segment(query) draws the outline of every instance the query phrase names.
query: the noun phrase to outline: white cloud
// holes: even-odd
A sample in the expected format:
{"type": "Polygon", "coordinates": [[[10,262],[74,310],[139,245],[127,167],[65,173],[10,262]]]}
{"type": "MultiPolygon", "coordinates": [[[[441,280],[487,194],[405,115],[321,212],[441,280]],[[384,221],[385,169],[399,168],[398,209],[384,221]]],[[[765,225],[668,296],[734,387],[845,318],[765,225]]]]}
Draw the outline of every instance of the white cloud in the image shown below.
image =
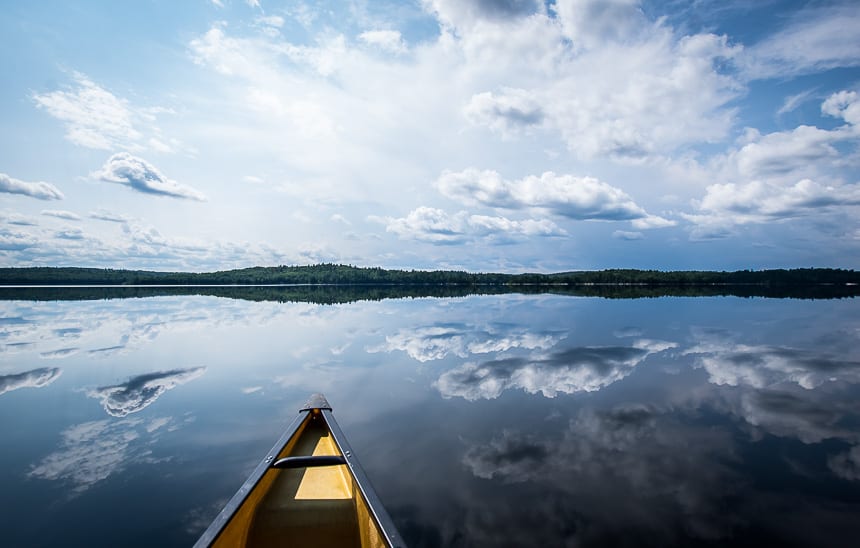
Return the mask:
{"type": "Polygon", "coordinates": [[[541,11],[541,5],[535,0],[507,0],[503,1],[481,0],[421,0],[427,10],[435,13],[442,23],[461,30],[466,30],[470,27],[483,21],[503,21],[525,17],[541,11]]]}
{"type": "Polygon", "coordinates": [[[485,92],[473,95],[464,111],[467,118],[474,124],[486,126],[505,135],[527,129],[535,126],[539,126],[543,123],[545,114],[538,100],[530,93],[524,90],[516,89],[504,89],[502,94],[496,95],[490,92],[485,92]]]}
{"type": "Polygon", "coordinates": [[[61,210],[42,210],[41,213],[42,215],[49,216],[66,220],[78,221],[82,220],[81,216],[75,213],[69,211],[61,210]]]}
{"type": "Polygon", "coordinates": [[[731,226],[753,223],[763,223],[813,217],[820,221],[860,204],[860,189],[855,182],[844,184],[842,174],[847,173],[857,160],[840,152],[841,145],[860,142],[860,101],[855,91],[841,91],[830,96],[821,104],[822,114],[842,119],[846,124],[830,130],[802,124],[794,129],[761,135],[757,130],[748,129],[742,139],[744,145],[714,163],[715,171],[733,182],[707,185],[704,197],[693,202],[699,212],[681,215],[696,225],[693,229],[693,239],[731,236],[731,226]]]}
{"type": "Polygon", "coordinates": [[[33,99],[39,107],[44,109],[54,117],[66,123],[67,132],[66,137],[75,144],[85,147],[108,150],[121,146],[128,146],[143,137],[134,126],[133,120],[134,116],[127,102],[99,86],[80,73],[76,73],[74,77],[76,88],[65,91],[57,91],[34,95],[33,99]]]}
{"type": "Polygon", "coordinates": [[[43,200],[56,200],[63,199],[63,194],[55,185],[44,182],[25,182],[11,177],[4,173],[0,173],[0,192],[14,194],[19,194],[43,200]]]}
{"type": "Polygon", "coordinates": [[[39,240],[28,234],[21,232],[13,231],[6,229],[0,228],[0,250],[5,251],[25,251],[30,250],[39,244],[39,240]]]}
{"type": "Polygon", "coordinates": [[[349,220],[342,215],[340,214],[333,214],[330,218],[330,220],[336,222],[344,224],[348,226],[352,224],[349,220]]]}
{"type": "Polygon", "coordinates": [[[443,210],[425,207],[419,207],[404,218],[390,218],[381,221],[386,223],[386,231],[394,233],[405,239],[412,239],[437,244],[454,244],[465,241],[462,215],[455,219],[451,219],[443,210]]]}
{"type": "Polygon", "coordinates": [[[828,99],[824,101],[821,107],[822,113],[831,116],[844,119],[847,123],[853,126],[860,126],[860,97],[856,91],[841,91],[831,95],[828,99]]]}
{"type": "Polygon", "coordinates": [[[269,16],[262,16],[257,19],[261,24],[272,27],[278,28],[282,28],[285,22],[283,17],[276,15],[269,16]]]}
{"type": "Polygon", "coordinates": [[[124,152],[115,154],[109,158],[99,171],[92,173],[93,177],[103,181],[127,185],[134,190],[145,193],[201,201],[206,199],[202,193],[190,187],[179,184],[163,175],[156,167],[144,160],[128,153],[124,152]]]}
{"type": "Polygon", "coordinates": [[[745,70],[750,78],[786,77],[823,71],[839,67],[852,67],[860,65],[860,39],[855,31],[860,23],[860,5],[850,2],[842,5],[809,8],[798,11],[783,30],[769,36],[747,49],[742,59],[745,70]]]}
{"type": "Polygon", "coordinates": [[[253,264],[268,265],[310,262],[297,251],[288,253],[278,247],[250,242],[199,238],[164,233],[153,226],[113,212],[93,212],[90,218],[110,222],[116,229],[106,226],[107,232],[99,230],[99,225],[88,223],[86,232],[78,228],[57,230],[50,226],[22,226],[18,229],[0,228],[0,251],[4,251],[6,260],[18,266],[55,266],[60,265],[101,267],[120,264],[127,268],[174,270],[211,270],[246,267],[253,264]]]}
{"type": "Polygon", "coordinates": [[[514,209],[533,208],[544,210],[570,219],[583,220],[642,221],[636,228],[650,228],[675,224],[670,221],[650,215],[633,201],[631,197],[621,190],[591,177],[579,177],[546,172],[539,176],[530,176],[514,181],[503,180],[497,172],[490,170],[481,171],[472,168],[459,172],[445,171],[436,181],[436,186],[443,195],[467,204],[477,204],[498,208],[514,209]]]}
{"type": "Polygon", "coordinates": [[[580,0],[557,0],[552,7],[561,22],[564,35],[571,40],[577,49],[591,50],[612,43],[621,43],[634,44],[645,39],[644,34],[650,25],[639,7],[639,0],[614,0],[610,1],[580,0]]]}
{"type": "Polygon", "coordinates": [[[86,75],[75,72],[73,76],[73,84],[65,89],[33,95],[32,99],[40,109],[66,124],[66,139],[77,145],[93,149],[110,150],[121,148],[132,150],[142,150],[148,148],[158,152],[172,152],[182,144],[174,139],[169,139],[169,144],[164,142],[160,130],[155,124],[158,113],[176,114],[171,109],[160,107],[137,107],[92,81],[86,75]]]}
{"type": "Polygon", "coordinates": [[[712,142],[723,139],[733,127],[735,111],[727,105],[743,92],[742,84],[727,67],[743,48],[729,44],[727,37],[708,34],[677,36],[670,27],[648,21],[635,1],[609,2],[589,0],[559,3],[553,8],[559,15],[551,18],[537,9],[529,17],[472,17],[481,10],[457,9],[446,6],[439,15],[456,27],[454,42],[465,58],[463,73],[476,77],[475,84],[483,87],[467,101],[466,112],[469,120],[506,133],[513,127],[540,126],[556,130],[571,151],[583,159],[607,157],[626,162],[642,162],[696,142],[712,142]],[[499,95],[486,90],[503,89],[499,95]]]}
{"type": "Polygon", "coordinates": [[[644,238],[643,233],[639,232],[622,231],[618,230],[613,232],[613,237],[618,239],[631,241],[636,240],[640,240],[644,238]]]}
{"type": "Polygon", "coordinates": [[[489,242],[507,243],[513,239],[536,236],[561,236],[567,234],[554,223],[545,219],[539,220],[529,219],[520,221],[499,217],[471,215],[464,211],[451,215],[439,209],[422,206],[412,211],[404,218],[391,218],[381,219],[386,225],[386,231],[396,234],[403,239],[411,239],[436,244],[457,244],[478,239],[484,239],[489,242]]]}
{"type": "Polygon", "coordinates": [[[89,213],[89,218],[105,221],[119,223],[127,223],[131,220],[129,217],[104,209],[99,209],[89,213]]]}
{"type": "Polygon", "coordinates": [[[828,208],[860,205],[860,188],[853,185],[831,186],[804,179],[791,186],[786,186],[756,181],[743,185],[729,184],[708,186],[706,197],[701,200],[700,209],[708,215],[715,215],[721,218],[729,217],[736,225],[751,222],[766,222],[770,220],[786,219],[808,215],[820,209],[828,208]]]}
{"type": "Polygon", "coordinates": [[[395,30],[371,30],[360,33],[357,38],[368,45],[373,46],[390,53],[399,54],[407,51],[407,46],[400,32],[395,30]]]}
{"type": "Polygon", "coordinates": [[[749,133],[747,138],[753,140],[738,151],[734,157],[740,176],[750,178],[768,176],[776,176],[815,168],[815,162],[831,162],[840,155],[833,145],[842,135],[836,132],[803,125],[789,131],[772,133],[759,137],[756,132],[749,133]]]}
{"type": "Polygon", "coordinates": [[[85,240],[85,234],[82,229],[78,228],[68,228],[54,232],[54,237],[57,238],[67,240],[85,240]]]}
{"type": "Polygon", "coordinates": [[[778,115],[786,114],[795,110],[802,104],[806,102],[812,98],[814,94],[814,90],[807,90],[797,94],[791,95],[785,98],[782,106],[777,111],[778,115]]]}
{"type": "Polygon", "coordinates": [[[36,226],[39,224],[36,219],[30,216],[12,212],[7,212],[0,215],[0,219],[1,219],[8,224],[22,226],[36,226]]]}

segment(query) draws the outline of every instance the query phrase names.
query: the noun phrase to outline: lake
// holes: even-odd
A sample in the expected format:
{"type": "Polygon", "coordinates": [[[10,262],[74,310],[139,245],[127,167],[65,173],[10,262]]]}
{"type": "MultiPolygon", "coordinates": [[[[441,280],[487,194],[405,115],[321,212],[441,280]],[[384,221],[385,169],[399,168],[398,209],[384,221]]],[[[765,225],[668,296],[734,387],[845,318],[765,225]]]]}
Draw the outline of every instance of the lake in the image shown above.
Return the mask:
{"type": "Polygon", "coordinates": [[[361,300],[339,298],[334,288],[313,299],[271,297],[271,292],[208,295],[56,289],[39,294],[4,290],[0,304],[0,504],[4,546],[186,546],[192,543],[260,461],[311,392],[323,392],[383,503],[410,546],[683,546],[733,544],[854,546],[860,532],[860,313],[857,299],[800,299],[708,297],[608,298],[545,294],[464,295],[361,300]]]}

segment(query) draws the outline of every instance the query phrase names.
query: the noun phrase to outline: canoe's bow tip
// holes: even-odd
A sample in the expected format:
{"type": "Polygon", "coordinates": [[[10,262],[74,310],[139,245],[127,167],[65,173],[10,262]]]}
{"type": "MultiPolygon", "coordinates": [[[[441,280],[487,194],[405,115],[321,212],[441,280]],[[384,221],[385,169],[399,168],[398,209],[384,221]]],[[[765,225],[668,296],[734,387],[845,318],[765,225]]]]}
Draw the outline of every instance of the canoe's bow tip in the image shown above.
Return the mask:
{"type": "Polygon", "coordinates": [[[316,393],[311,395],[300,411],[305,411],[317,409],[325,409],[330,411],[332,410],[331,406],[325,397],[322,393],[316,393]]]}

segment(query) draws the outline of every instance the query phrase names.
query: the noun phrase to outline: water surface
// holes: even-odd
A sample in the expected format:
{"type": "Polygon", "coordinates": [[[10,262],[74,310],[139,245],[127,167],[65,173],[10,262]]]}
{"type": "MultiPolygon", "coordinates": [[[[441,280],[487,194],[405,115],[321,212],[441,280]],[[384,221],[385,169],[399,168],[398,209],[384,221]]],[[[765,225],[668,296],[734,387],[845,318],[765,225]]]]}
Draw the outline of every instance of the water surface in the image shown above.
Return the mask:
{"type": "Polygon", "coordinates": [[[335,297],[322,304],[186,294],[103,299],[73,294],[36,300],[30,294],[0,302],[0,506],[5,545],[189,546],[257,464],[310,393],[323,391],[389,513],[411,546],[542,545],[708,545],[774,542],[786,545],[854,545],[860,531],[860,314],[856,299],[814,300],[723,297],[671,297],[632,299],[517,294],[352,301],[335,297]]]}

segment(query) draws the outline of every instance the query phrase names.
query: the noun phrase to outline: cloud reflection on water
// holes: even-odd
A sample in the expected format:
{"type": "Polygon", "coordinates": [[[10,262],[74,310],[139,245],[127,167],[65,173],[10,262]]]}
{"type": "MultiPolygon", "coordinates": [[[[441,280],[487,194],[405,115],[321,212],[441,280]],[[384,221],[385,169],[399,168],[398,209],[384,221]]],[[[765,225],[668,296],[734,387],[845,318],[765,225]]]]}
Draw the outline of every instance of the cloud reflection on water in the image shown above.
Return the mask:
{"type": "Polygon", "coordinates": [[[124,417],[132,413],[138,412],[150,405],[166,391],[188,382],[201,376],[206,371],[205,366],[187,369],[182,369],[138,375],[121,384],[93,389],[87,392],[88,397],[99,399],[105,411],[110,415],[116,417],[124,417]]]}
{"type": "Polygon", "coordinates": [[[62,370],[58,368],[39,368],[24,372],[0,376],[0,395],[18,389],[27,387],[38,388],[46,386],[55,381],[61,374],[62,370]]]}
{"type": "Polygon", "coordinates": [[[560,393],[593,392],[626,377],[649,355],[677,347],[677,343],[641,339],[630,346],[576,347],[553,352],[543,356],[503,358],[480,363],[467,363],[442,374],[434,385],[445,398],[458,396],[471,401],[479,399],[494,399],[507,389],[520,388],[531,394],[539,392],[550,399],[560,393]]]}
{"type": "Polygon", "coordinates": [[[697,355],[697,363],[708,372],[710,383],[735,386],[743,384],[758,388],[763,388],[781,382],[793,382],[806,389],[812,389],[829,381],[860,382],[860,361],[853,360],[825,353],[780,346],[732,344],[726,341],[707,341],[685,350],[685,354],[697,355]]]}
{"type": "Polygon", "coordinates": [[[433,325],[399,329],[396,333],[386,336],[385,344],[368,348],[368,352],[391,352],[397,350],[406,352],[410,357],[420,362],[443,359],[449,355],[465,358],[471,355],[505,351],[515,348],[532,349],[548,349],[565,337],[566,333],[554,332],[537,333],[521,327],[509,325],[492,325],[484,327],[471,326],[463,323],[438,323],[433,325]]]}
{"type": "MultiPolygon", "coordinates": [[[[462,463],[475,477],[511,484],[529,483],[534,490],[546,493],[536,504],[546,503],[545,513],[555,522],[568,520],[581,526],[568,532],[567,541],[574,544],[625,544],[645,535],[653,545],[684,544],[684,538],[714,542],[731,537],[732,529],[743,521],[736,511],[725,511],[725,501],[742,491],[744,482],[732,465],[738,460],[730,433],[719,428],[698,429],[679,420],[672,410],[644,404],[624,404],[603,410],[583,409],[559,432],[544,433],[504,430],[486,442],[469,445],[464,454],[462,463]],[[678,521],[678,527],[665,527],[668,516],[678,521]],[[617,528],[618,523],[624,523],[623,531],[617,528]]],[[[503,542],[509,527],[495,520],[488,521],[467,517],[470,538],[480,538],[488,544],[503,542]]]]}
{"type": "Polygon", "coordinates": [[[31,466],[27,475],[32,478],[70,482],[72,495],[80,494],[96,484],[136,464],[157,462],[148,446],[154,441],[157,432],[175,421],[167,416],[148,421],[138,418],[115,420],[108,419],[87,422],[71,426],[62,432],[59,449],[48,455],[38,463],[31,466]]]}

